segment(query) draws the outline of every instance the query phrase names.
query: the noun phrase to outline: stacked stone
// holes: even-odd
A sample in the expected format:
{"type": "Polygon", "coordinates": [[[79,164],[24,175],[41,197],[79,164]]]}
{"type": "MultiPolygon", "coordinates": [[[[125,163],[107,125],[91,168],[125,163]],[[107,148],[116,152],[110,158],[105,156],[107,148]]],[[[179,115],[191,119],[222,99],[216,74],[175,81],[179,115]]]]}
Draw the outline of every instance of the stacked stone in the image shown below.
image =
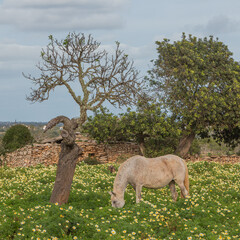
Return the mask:
{"type": "MultiPolygon", "coordinates": [[[[10,167],[24,167],[35,166],[39,164],[49,165],[56,164],[58,161],[60,150],[60,144],[54,143],[49,143],[28,145],[11,153],[9,153],[4,156],[0,156],[0,162],[10,167]]],[[[133,143],[124,143],[102,144],[97,144],[97,142],[88,138],[77,135],[76,143],[83,149],[83,154],[79,157],[78,162],[82,161],[87,158],[94,158],[101,163],[105,163],[116,162],[118,159],[125,158],[125,159],[134,155],[140,154],[140,150],[138,145],[133,143]]],[[[59,142],[59,138],[57,141],[59,142]]]]}

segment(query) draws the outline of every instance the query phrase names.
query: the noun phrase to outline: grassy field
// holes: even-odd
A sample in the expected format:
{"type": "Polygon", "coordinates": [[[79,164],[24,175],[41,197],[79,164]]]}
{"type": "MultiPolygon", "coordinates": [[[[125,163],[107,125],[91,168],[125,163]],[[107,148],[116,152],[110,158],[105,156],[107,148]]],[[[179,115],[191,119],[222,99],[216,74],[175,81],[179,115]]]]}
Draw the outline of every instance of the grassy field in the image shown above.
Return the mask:
{"type": "Polygon", "coordinates": [[[168,187],[159,190],[144,189],[142,194],[144,201],[139,204],[135,204],[135,194],[132,188],[128,187],[125,194],[126,206],[121,209],[111,208],[109,191],[111,190],[115,176],[108,171],[108,165],[100,165],[92,166],[82,163],[77,167],[68,204],[61,206],[50,204],[49,201],[55,178],[56,166],[46,167],[42,166],[12,169],[6,168],[0,168],[0,239],[182,239],[240,239],[240,165],[221,165],[217,163],[197,162],[188,164],[190,176],[191,192],[191,199],[179,199],[175,204],[171,199],[168,187]]]}

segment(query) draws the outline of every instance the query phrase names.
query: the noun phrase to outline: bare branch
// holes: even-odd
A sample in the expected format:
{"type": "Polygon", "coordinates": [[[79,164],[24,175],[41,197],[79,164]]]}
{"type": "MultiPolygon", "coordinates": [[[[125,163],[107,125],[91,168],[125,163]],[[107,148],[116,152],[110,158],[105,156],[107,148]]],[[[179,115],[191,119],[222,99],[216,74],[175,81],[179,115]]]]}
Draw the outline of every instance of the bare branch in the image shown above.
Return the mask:
{"type": "Polygon", "coordinates": [[[54,89],[58,86],[65,86],[65,87],[79,106],[82,120],[86,120],[86,114],[87,110],[93,110],[99,108],[106,100],[113,105],[123,106],[136,103],[136,96],[141,92],[141,79],[138,78],[139,73],[134,67],[134,62],[129,60],[127,55],[120,49],[120,45],[117,41],[115,51],[112,56],[104,50],[99,50],[100,43],[94,40],[91,35],[85,36],[84,34],[70,33],[66,38],[60,41],[49,35],[49,43],[46,48],[41,50],[41,62],[36,66],[40,73],[40,77],[34,77],[30,75],[23,74],[25,78],[31,80],[36,89],[32,88],[27,100],[34,102],[41,102],[47,100],[54,89]],[[79,84],[79,88],[76,89],[76,85],[72,86],[73,82],[79,84]]]}
{"type": "Polygon", "coordinates": [[[64,116],[60,116],[56,117],[52,119],[48,122],[44,131],[45,132],[57,125],[57,124],[62,123],[64,124],[64,129],[68,131],[71,130],[75,130],[78,126],[76,125],[78,125],[75,119],[71,119],[71,120],[68,118],[64,116]]]}

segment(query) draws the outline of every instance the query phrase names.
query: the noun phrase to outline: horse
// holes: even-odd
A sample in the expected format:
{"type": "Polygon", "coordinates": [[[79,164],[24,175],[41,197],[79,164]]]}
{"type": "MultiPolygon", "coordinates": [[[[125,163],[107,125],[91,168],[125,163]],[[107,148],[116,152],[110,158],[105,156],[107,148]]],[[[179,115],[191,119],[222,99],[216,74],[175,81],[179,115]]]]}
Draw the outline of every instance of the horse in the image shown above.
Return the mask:
{"type": "Polygon", "coordinates": [[[120,166],[114,181],[113,191],[108,193],[111,195],[111,199],[112,207],[121,208],[125,205],[124,197],[124,193],[127,186],[129,184],[133,187],[136,193],[136,203],[139,203],[141,200],[141,193],[142,187],[156,189],[164,187],[167,185],[169,185],[173,201],[177,201],[178,194],[175,188],[175,182],[180,188],[182,197],[185,198],[189,195],[189,180],[188,169],[185,161],[181,158],[175,155],[167,155],[154,158],[146,158],[142,156],[137,155],[128,159],[120,166]]]}

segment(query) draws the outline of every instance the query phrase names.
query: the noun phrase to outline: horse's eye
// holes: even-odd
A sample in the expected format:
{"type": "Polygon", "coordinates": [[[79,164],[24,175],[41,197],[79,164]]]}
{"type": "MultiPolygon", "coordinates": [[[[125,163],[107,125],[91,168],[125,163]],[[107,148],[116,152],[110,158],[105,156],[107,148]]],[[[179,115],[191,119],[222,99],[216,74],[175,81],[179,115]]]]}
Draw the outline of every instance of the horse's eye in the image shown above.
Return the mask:
{"type": "Polygon", "coordinates": [[[116,204],[116,201],[113,201],[113,204],[116,204]]]}

